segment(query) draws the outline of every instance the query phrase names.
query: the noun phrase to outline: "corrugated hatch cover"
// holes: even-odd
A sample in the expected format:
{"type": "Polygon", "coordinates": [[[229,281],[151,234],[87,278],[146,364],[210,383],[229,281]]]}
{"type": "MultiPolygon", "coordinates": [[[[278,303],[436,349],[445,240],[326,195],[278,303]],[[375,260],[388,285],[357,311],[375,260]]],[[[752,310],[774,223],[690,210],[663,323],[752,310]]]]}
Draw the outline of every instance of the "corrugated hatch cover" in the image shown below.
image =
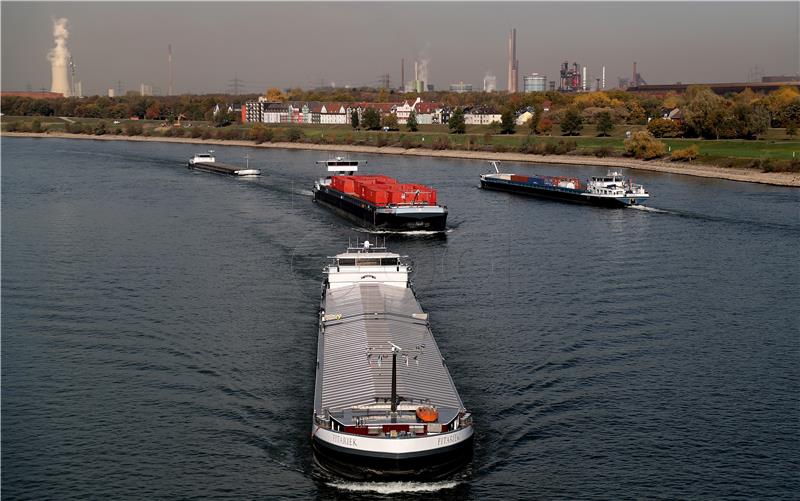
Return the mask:
{"type": "Polygon", "coordinates": [[[425,345],[418,367],[412,358],[407,367],[402,357],[397,358],[397,394],[406,399],[429,400],[432,405],[462,409],[462,403],[431,333],[424,320],[413,319],[410,315],[423,312],[411,289],[377,284],[359,284],[355,286],[326,290],[325,310],[327,315],[341,315],[341,319],[325,323],[320,361],[322,365],[321,398],[318,409],[338,410],[358,405],[374,404],[377,399],[390,398],[392,365],[389,341],[406,350],[414,350],[416,346],[425,345]],[[377,354],[368,361],[366,350],[370,348],[384,354],[381,367],[377,367],[377,354]]]}

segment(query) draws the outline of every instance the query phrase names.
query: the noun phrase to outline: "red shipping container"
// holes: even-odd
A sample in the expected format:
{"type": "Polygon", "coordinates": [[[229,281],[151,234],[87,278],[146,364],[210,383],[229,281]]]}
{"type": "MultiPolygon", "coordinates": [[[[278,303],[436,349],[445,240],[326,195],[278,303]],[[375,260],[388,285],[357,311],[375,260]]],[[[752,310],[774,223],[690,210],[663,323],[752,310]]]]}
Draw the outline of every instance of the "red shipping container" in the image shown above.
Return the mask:
{"type": "Polygon", "coordinates": [[[388,199],[386,190],[376,188],[372,186],[364,187],[364,194],[362,198],[376,205],[383,206],[387,205],[388,199]]]}
{"type": "Polygon", "coordinates": [[[332,185],[334,189],[347,193],[355,193],[354,181],[353,181],[351,176],[334,176],[332,179],[332,185]]]}
{"type": "Polygon", "coordinates": [[[511,181],[520,182],[524,182],[524,183],[528,182],[528,176],[515,175],[511,175],[511,181]]]}

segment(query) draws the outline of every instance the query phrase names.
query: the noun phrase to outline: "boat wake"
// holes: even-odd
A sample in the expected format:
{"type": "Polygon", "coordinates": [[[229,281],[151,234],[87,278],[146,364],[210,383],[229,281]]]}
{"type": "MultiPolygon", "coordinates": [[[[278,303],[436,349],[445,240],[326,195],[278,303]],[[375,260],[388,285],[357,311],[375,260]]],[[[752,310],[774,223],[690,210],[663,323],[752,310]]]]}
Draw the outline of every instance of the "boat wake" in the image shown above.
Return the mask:
{"type": "Polygon", "coordinates": [[[299,190],[298,189],[297,194],[307,196],[313,196],[313,192],[309,190],[299,190]]]}
{"type": "Polygon", "coordinates": [[[627,208],[631,209],[643,211],[647,212],[660,213],[668,213],[668,211],[642,205],[631,205],[627,208]]]}
{"type": "Polygon", "coordinates": [[[452,481],[430,482],[398,481],[396,482],[334,482],[327,484],[330,486],[340,490],[352,492],[372,492],[384,495],[389,495],[401,493],[413,493],[434,492],[456,488],[458,482],[452,481]]]}

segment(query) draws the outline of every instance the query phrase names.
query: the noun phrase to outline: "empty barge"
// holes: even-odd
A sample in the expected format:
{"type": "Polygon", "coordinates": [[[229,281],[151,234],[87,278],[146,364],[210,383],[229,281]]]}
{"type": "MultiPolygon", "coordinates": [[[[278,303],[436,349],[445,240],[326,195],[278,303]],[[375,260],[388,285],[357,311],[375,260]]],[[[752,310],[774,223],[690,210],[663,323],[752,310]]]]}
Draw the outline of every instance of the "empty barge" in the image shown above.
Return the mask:
{"type": "Polygon", "coordinates": [[[221,163],[216,162],[215,157],[210,153],[195,154],[188,162],[188,168],[217,174],[242,177],[245,176],[257,176],[261,174],[260,169],[252,169],[248,167],[244,167],[221,163]]]}
{"type": "Polygon", "coordinates": [[[383,248],[371,248],[366,241],[363,247],[348,248],[347,252],[331,257],[325,271],[319,318],[317,362],[312,433],[312,439],[315,456],[320,464],[345,477],[359,479],[412,478],[436,479],[457,471],[471,458],[473,433],[472,417],[463,404],[431,332],[427,314],[423,312],[410,285],[409,276],[410,267],[400,255],[388,252],[383,248]]]}

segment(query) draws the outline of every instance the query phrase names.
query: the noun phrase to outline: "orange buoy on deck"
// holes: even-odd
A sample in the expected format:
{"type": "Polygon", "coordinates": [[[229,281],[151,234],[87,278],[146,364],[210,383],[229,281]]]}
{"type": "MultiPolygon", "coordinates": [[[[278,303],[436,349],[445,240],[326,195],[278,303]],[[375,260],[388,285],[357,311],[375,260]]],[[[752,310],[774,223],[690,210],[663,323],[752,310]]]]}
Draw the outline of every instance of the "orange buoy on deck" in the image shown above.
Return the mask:
{"type": "Polygon", "coordinates": [[[436,408],[428,406],[424,406],[416,408],[416,415],[419,420],[423,422],[428,423],[436,422],[438,418],[438,411],[436,408]]]}

